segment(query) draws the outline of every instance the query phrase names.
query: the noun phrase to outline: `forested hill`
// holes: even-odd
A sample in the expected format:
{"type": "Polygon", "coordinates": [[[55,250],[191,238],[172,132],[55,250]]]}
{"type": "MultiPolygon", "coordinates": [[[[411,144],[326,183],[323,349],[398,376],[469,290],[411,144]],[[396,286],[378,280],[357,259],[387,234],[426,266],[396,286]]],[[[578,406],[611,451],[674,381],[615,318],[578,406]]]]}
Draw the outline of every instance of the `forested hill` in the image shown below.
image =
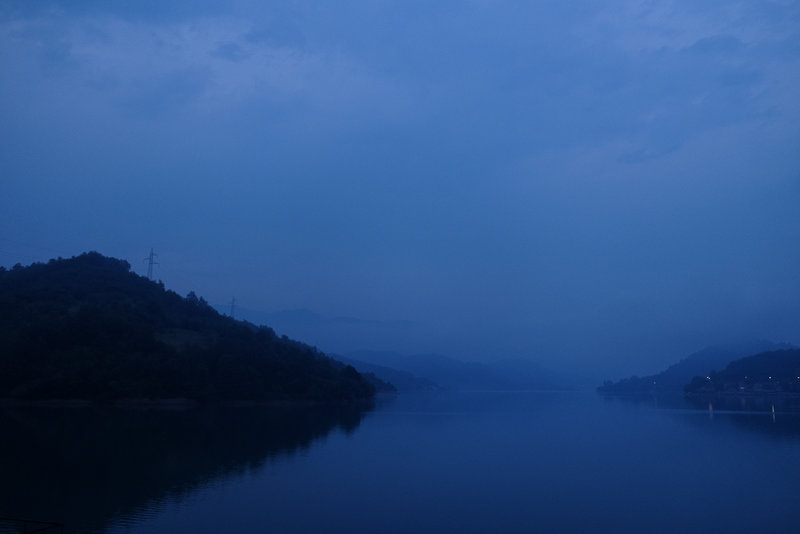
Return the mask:
{"type": "Polygon", "coordinates": [[[768,351],[788,349],[793,347],[786,343],[775,343],[765,340],[754,340],[749,342],[725,346],[715,346],[707,347],[686,357],[658,374],[640,377],[634,376],[620,380],[616,382],[608,381],[596,389],[604,393],[632,393],[661,390],[672,391],[682,391],[685,385],[695,376],[700,375],[705,376],[716,370],[725,368],[730,362],[746,356],[768,351]]]}
{"type": "Polygon", "coordinates": [[[276,335],[272,329],[238,321],[220,314],[192,292],[185,298],[155,282],[131,272],[129,263],[93,252],[70,258],[0,270],[0,398],[35,399],[80,399],[95,400],[184,398],[202,400],[254,400],[259,401],[359,399],[373,397],[376,388],[353,368],[334,361],[310,346],[276,335]]]}
{"type": "Polygon", "coordinates": [[[740,394],[771,393],[783,393],[796,395],[800,394],[800,349],[768,351],[733,361],[722,372],[713,372],[705,376],[695,376],[685,388],[686,392],[692,394],[725,393],[740,394]]]}

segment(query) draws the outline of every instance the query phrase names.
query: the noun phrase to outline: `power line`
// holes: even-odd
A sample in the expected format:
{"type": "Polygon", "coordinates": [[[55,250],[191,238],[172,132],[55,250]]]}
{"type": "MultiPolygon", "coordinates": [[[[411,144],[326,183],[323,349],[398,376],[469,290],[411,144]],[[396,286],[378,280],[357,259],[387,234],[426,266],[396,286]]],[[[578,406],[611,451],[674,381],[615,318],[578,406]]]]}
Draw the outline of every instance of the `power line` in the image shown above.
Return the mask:
{"type": "Polygon", "coordinates": [[[147,279],[152,279],[153,265],[158,265],[159,263],[154,261],[154,258],[159,256],[153,252],[153,248],[151,248],[149,255],[142,260],[148,263],[147,279]]]}

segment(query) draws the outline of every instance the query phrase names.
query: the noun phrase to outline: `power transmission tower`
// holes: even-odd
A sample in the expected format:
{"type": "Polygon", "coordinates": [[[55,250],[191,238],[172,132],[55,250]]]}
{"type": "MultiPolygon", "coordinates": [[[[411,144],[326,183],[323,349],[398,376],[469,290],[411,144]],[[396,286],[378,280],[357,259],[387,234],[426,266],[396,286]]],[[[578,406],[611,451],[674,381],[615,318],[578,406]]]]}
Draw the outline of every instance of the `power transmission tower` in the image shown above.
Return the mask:
{"type": "Polygon", "coordinates": [[[230,309],[230,316],[231,318],[235,318],[235,311],[236,301],[235,297],[233,297],[231,302],[230,309]]]}
{"type": "Polygon", "coordinates": [[[148,265],[147,278],[152,280],[153,265],[158,265],[159,263],[154,261],[154,258],[158,256],[158,255],[154,253],[152,247],[148,256],[143,259],[148,265]]]}

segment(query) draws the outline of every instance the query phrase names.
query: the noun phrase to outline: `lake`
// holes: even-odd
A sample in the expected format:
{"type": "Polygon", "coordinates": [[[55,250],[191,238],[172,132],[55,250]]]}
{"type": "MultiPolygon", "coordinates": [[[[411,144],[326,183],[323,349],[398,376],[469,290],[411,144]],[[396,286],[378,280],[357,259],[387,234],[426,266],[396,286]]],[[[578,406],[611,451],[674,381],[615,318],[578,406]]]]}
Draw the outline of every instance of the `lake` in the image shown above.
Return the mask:
{"type": "Polygon", "coordinates": [[[679,397],[605,398],[592,392],[455,392],[432,394],[406,394],[364,405],[211,408],[180,410],[143,410],[104,408],[0,408],[0,516],[63,522],[64,532],[153,533],[196,532],[617,532],[799,532],[800,524],[800,410],[795,404],[766,401],[690,402],[679,397]]]}

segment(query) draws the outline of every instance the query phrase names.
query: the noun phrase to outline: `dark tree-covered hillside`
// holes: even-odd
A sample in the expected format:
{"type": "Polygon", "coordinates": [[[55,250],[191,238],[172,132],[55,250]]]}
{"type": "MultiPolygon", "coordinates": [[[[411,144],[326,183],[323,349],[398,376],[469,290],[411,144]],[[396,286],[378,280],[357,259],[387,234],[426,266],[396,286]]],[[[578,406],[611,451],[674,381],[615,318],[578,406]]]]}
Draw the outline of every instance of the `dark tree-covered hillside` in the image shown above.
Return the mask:
{"type": "Polygon", "coordinates": [[[780,393],[800,395],[800,349],[771,351],[742,358],[732,362],[722,372],[713,372],[705,376],[696,376],[685,387],[685,391],[690,394],[721,393],[743,394],[780,393]]]}
{"type": "Polygon", "coordinates": [[[320,400],[369,398],[376,389],[351,367],[334,361],[310,346],[275,335],[273,330],[222,316],[192,292],[185,298],[155,282],[131,272],[129,263],[90,252],[79,256],[0,271],[0,398],[37,399],[86,399],[100,401],[134,398],[186,398],[202,400],[320,400]]]}
{"type": "Polygon", "coordinates": [[[775,343],[764,340],[755,340],[750,342],[727,346],[707,347],[690,355],[657,374],[640,377],[634,376],[622,379],[616,382],[607,381],[596,389],[602,393],[637,393],[661,391],[682,391],[685,385],[695,376],[700,375],[704,376],[718,369],[722,369],[734,360],[750,355],[774,350],[791,349],[791,345],[784,343],[775,343]]]}

